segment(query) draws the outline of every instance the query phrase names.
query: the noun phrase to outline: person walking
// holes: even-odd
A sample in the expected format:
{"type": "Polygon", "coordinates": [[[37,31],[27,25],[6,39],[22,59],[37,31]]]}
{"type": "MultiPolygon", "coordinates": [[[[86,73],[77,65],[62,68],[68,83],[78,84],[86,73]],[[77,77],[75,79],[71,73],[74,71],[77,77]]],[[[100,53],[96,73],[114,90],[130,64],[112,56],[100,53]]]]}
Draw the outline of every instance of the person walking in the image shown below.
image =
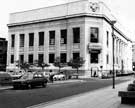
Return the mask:
{"type": "Polygon", "coordinates": [[[53,79],[54,73],[53,75],[52,70],[50,70],[49,79],[51,83],[53,83],[53,79]]]}

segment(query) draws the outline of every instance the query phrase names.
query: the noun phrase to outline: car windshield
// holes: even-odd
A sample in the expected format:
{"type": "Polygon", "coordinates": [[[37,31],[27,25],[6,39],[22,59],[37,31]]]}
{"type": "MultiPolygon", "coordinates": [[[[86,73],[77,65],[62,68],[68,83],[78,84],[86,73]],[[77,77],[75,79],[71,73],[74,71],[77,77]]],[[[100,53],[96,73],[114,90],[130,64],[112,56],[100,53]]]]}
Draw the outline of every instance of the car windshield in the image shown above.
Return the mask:
{"type": "Polygon", "coordinates": [[[32,79],[33,78],[33,74],[31,73],[26,73],[20,78],[23,79],[32,79]]]}
{"type": "Polygon", "coordinates": [[[40,73],[35,73],[34,76],[36,78],[40,78],[44,76],[40,73]]]}

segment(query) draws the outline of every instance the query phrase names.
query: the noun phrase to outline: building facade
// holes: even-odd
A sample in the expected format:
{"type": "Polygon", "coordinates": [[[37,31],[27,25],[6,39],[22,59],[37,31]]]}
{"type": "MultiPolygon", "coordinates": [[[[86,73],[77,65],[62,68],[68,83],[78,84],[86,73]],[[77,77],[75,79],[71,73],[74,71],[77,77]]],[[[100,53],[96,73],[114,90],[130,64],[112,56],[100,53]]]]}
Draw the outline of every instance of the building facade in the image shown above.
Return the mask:
{"type": "Polygon", "coordinates": [[[4,38],[0,38],[0,71],[6,71],[7,59],[7,40],[4,38]]]}
{"type": "Polygon", "coordinates": [[[135,71],[135,42],[132,42],[132,57],[133,67],[133,71],[135,71]]]}
{"type": "Polygon", "coordinates": [[[86,70],[85,75],[89,75],[94,73],[89,73],[90,70],[112,70],[113,64],[113,36],[114,38],[114,65],[115,69],[120,70],[132,70],[132,43],[118,26],[112,26],[112,21],[117,20],[111,15],[111,11],[108,8],[103,2],[95,1],[83,0],[79,0],[81,1],[76,1],[54,6],[48,7],[32,10],[22,12],[12,13],[10,15],[10,21],[8,25],[9,34],[8,53],[7,65],[8,65],[7,69],[13,68],[15,65],[15,61],[19,60],[24,61],[31,63],[35,60],[42,60],[47,63],[53,63],[55,58],[56,57],[61,56],[61,62],[68,62],[72,58],[74,59],[80,56],[84,58],[85,63],[82,69],[86,70]]]}

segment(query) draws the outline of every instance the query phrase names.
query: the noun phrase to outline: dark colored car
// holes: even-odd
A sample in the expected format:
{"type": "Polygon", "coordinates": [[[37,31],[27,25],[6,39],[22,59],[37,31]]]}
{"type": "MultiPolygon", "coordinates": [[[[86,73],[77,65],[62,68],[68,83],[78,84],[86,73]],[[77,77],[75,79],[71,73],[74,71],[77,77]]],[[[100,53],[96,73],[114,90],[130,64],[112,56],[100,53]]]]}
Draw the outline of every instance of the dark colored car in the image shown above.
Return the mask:
{"type": "Polygon", "coordinates": [[[0,85],[11,85],[12,83],[12,77],[10,76],[11,75],[6,72],[0,72],[0,85]]]}
{"type": "Polygon", "coordinates": [[[12,82],[13,86],[14,89],[19,88],[25,88],[23,87],[28,88],[32,88],[36,86],[41,86],[46,87],[47,83],[47,77],[46,79],[42,73],[40,73],[36,72],[38,73],[33,73],[27,72],[29,73],[25,73],[21,78],[17,80],[13,80],[12,82]]]}

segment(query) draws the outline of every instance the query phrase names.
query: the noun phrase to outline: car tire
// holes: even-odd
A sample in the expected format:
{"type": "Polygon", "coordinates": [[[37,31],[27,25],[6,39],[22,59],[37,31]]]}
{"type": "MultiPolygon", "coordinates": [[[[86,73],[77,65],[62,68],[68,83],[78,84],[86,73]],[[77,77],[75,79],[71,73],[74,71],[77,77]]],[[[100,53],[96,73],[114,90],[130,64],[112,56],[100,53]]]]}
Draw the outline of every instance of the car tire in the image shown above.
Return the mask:
{"type": "Polygon", "coordinates": [[[13,89],[17,89],[18,87],[14,85],[13,88],[13,89]]]}
{"type": "Polygon", "coordinates": [[[58,80],[56,79],[58,78],[54,78],[54,81],[58,80]]]}
{"type": "Polygon", "coordinates": [[[43,82],[42,84],[42,88],[43,86],[45,88],[47,85],[47,83],[43,82]]]}
{"type": "Polygon", "coordinates": [[[27,86],[28,89],[31,89],[32,87],[31,83],[30,85],[29,83],[27,86]]]}
{"type": "Polygon", "coordinates": [[[65,77],[63,77],[62,80],[65,80],[65,77]]]}

